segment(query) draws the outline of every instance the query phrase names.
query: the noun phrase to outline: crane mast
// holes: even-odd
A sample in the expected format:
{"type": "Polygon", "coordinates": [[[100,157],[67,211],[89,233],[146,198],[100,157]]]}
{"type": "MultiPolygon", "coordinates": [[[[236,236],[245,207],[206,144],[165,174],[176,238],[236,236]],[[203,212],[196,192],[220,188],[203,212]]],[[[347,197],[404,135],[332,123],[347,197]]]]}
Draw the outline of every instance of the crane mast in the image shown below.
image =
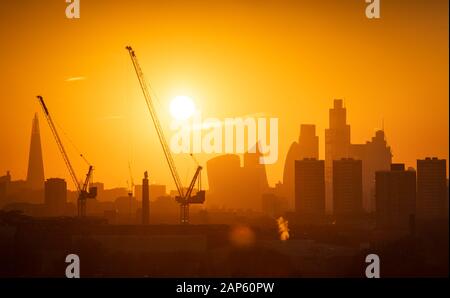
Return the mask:
{"type": "Polygon", "coordinates": [[[69,159],[66,151],[61,140],[51,116],[45,103],[42,96],[37,96],[40,104],[43,110],[48,123],[56,142],[59,150],[60,151],[73,182],[75,184],[78,194],[78,216],[84,217],[86,214],[86,199],[96,197],[96,188],[92,188],[88,190],[89,183],[92,176],[94,166],[90,165],[83,184],[81,185],[78,180],[73,167],[69,159]]]}
{"type": "Polygon", "coordinates": [[[195,196],[191,196],[192,191],[196,181],[200,176],[200,172],[203,168],[198,165],[196,172],[186,192],[185,192],[173,159],[170,149],[168,145],[162,128],[160,122],[153,104],[152,99],[145,80],[143,72],[140,66],[134,51],[130,46],[125,47],[128,51],[134,67],[137,76],[153,122],[167,162],[173,179],[177,189],[179,196],[176,197],[176,201],[180,204],[180,222],[183,224],[189,224],[189,203],[203,203],[205,199],[205,192],[199,189],[199,190],[195,196]]]}

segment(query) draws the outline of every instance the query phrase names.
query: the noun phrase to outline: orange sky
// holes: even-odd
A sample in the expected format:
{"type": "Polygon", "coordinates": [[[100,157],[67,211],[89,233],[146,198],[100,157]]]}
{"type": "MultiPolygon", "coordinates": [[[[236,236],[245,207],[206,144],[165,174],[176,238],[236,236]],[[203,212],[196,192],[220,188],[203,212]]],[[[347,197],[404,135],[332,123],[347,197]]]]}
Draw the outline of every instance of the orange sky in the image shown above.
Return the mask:
{"type": "MultiPolygon", "coordinates": [[[[168,108],[170,100],[177,95],[191,96],[205,117],[238,117],[256,113],[279,118],[279,161],[267,167],[271,185],[281,179],[285,155],[291,142],[298,139],[300,123],[315,123],[320,140],[320,156],[324,158],[324,130],[328,125],[328,111],[334,98],[343,98],[348,109],[348,122],[352,125],[352,143],[362,143],[371,138],[384,119],[386,135],[393,151],[395,161],[414,166],[417,158],[432,156],[448,159],[448,1],[381,1],[381,20],[369,20],[364,15],[365,0],[254,1],[133,1],[81,0],[81,19],[75,20],[65,19],[65,0],[3,2],[0,13],[0,82],[1,90],[0,119],[0,175],[10,169],[14,179],[25,179],[32,116],[39,111],[46,177],[69,177],[61,157],[35,97],[38,93],[43,95],[55,120],[96,168],[95,179],[104,182],[106,187],[125,186],[128,178],[128,159],[132,162],[135,182],[141,179],[144,171],[149,170],[151,182],[173,184],[125,47],[128,43],[134,47],[147,78],[158,97],[156,104],[164,126],[168,128],[170,118],[168,108]],[[80,76],[82,80],[66,81],[80,76]]],[[[188,156],[175,156],[182,181],[187,184],[196,167],[188,156]]],[[[79,177],[83,177],[87,169],[68,139],[62,136],[79,177]]],[[[197,159],[204,164],[212,155],[200,155],[197,159]]]]}

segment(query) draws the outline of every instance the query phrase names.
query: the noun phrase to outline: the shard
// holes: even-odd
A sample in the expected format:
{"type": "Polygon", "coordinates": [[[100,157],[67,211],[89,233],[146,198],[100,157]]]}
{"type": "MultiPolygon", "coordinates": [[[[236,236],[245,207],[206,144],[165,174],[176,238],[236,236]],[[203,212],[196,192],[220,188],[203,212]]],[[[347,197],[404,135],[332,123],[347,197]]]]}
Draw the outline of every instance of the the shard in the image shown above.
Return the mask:
{"type": "Polygon", "coordinates": [[[44,187],[44,170],[42,152],[40,136],[39,123],[37,113],[36,113],[33,119],[32,123],[32,127],[30,147],[28,165],[27,179],[27,183],[30,188],[34,190],[42,190],[44,187]]]}

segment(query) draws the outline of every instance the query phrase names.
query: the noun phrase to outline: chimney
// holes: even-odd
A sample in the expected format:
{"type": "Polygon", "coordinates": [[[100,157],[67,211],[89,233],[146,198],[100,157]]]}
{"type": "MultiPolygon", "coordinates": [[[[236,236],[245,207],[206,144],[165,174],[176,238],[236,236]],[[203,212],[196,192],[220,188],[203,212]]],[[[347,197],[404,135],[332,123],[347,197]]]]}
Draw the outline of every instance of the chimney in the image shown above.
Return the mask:
{"type": "Polygon", "coordinates": [[[146,170],[144,173],[144,178],[142,181],[142,224],[144,225],[148,225],[149,223],[149,186],[148,173],[146,170]]]}

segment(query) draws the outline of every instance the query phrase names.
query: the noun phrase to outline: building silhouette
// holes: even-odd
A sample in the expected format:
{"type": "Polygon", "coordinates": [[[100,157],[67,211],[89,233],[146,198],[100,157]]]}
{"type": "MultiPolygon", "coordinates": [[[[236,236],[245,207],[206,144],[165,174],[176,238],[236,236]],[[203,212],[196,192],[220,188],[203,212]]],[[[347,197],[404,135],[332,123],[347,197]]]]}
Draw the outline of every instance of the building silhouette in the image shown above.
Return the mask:
{"type": "Polygon", "coordinates": [[[96,187],[97,191],[97,195],[96,200],[101,201],[105,201],[106,199],[104,197],[104,192],[105,190],[104,183],[100,182],[94,182],[90,183],[91,188],[92,187],[96,187]]]}
{"type": "Polygon", "coordinates": [[[0,177],[0,208],[6,205],[16,203],[40,204],[43,205],[44,201],[44,188],[35,190],[32,190],[26,180],[12,180],[11,173],[7,171],[6,175],[0,177]]]}
{"type": "MultiPolygon", "coordinates": [[[[128,196],[128,189],[124,187],[116,187],[109,189],[105,188],[104,183],[100,182],[95,182],[90,184],[91,187],[93,187],[97,188],[97,198],[96,196],[95,201],[102,202],[114,202],[117,198],[122,197],[128,196]]],[[[137,196],[137,194],[135,194],[136,198],[140,198],[142,196],[137,196]]],[[[88,200],[90,201],[94,201],[94,200],[88,200]]]]}
{"type": "Polygon", "coordinates": [[[149,224],[149,208],[150,204],[149,197],[149,183],[147,170],[144,174],[144,177],[142,181],[142,224],[145,225],[149,224]]]}
{"type": "Polygon", "coordinates": [[[140,215],[138,221],[134,220],[136,219],[136,210],[141,207],[137,205],[137,202],[136,197],[132,196],[123,196],[115,199],[114,204],[115,210],[117,211],[116,220],[120,222],[127,223],[137,223],[141,221],[141,217],[140,215]]]}
{"type": "Polygon", "coordinates": [[[301,124],[300,129],[300,133],[299,137],[298,142],[293,142],[290,147],[287,154],[284,166],[283,179],[283,196],[287,199],[292,209],[295,205],[295,191],[294,193],[295,185],[294,181],[295,171],[295,160],[302,160],[305,158],[312,158],[319,159],[319,139],[316,135],[315,129],[315,125],[305,124],[301,124]]]}
{"type": "Polygon", "coordinates": [[[350,125],[347,124],[346,119],[346,109],[344,108],[342,99],[335,99],[333,108],[329,110],[329,128],[325,130],[325,170],[326,192],[326,208],[329,213],[333,208],[333,194],[334,196],[333,187],[333,161],[349,157],[350,145],[350,125]]]}
{"type": "Polygon", "coordinates": [[[443,219],[448,215],[446,209],[447,192],[446,185],[446,159],[439,159],[435,157],[431,158],[429,157],[422,160],[417,160],[417,218],[423,220],[436,220],[443,219]]]}
{"type": "Polygon", "coordinates": [[[333,161],[333,210],[335,217],[343,219],[346,217],[351,217],[361,215],[362,211],[362,161],[349,158],[344,158],[342,159],[333,161]]]}
{"type": "Polygon", "coordinates": [[[242,185],[243,194],[244,198],[244,204],[242,208],[255,210],[256,211],[261,211],[261,199],[263,194],[268,192],[269,188],[266,171],[265,164],[260,163],[260,157],[262,156],[259,151],[256,144],[256,153],[246,152],[243,156],[244,164],[242,168],[242,174],[241,181],[238,183],[242,185]]]}
{"type": "Polygon", "coordinates": [[[312,158],[307,158],[305,159],[295,161],[295,210],[299,217],[305,217],[308,221],[325,217],[325,163],[323,160],[319,160],[312,158]]]}
{"type": "Polygon", "coordinates": [[[319,138],[316,134],[315,125],[307,124],[301,124],[301,130],[299,138],[299,151],[301,159],[306,158],[313,158],[318,159],[319,155],[319,138]]]}
{"type": "Polygon", "coordinates": [[[239,208],[242,204],[240,203],[244,200],[242,186],[242,170],[240,164],[240,159],[238,155],[230,154],[221,155],[208,160],[206,164],[209,187],[207,205],[219,208],[225,207],[232,208],[239,208]]]}
{"type": "Polygon", "coordinates": [[[48,216],[49,215],[55,216],[64,214],[65,209],[67,201],[67,185],[65,180],[60,178],[50,178],[45,181],[45,205],[48,216]]]}
{"type": "Polygon", "coordinates": [[[351,144],[351,130],[350,126],[346,121],[346,109],[343,105],[343,101],[339,99],[335,99],[333,108],[329,110],[329,128],[325,130],[325,173],[326,187],[327,211],[333,210],[332,205],[334,201],[332,197],[333,193],[332,189],[333,161],[343,158],[351,158],[362,161],[363,199],[363,209],[368,212],[375,212],[375,171],[389,171],[392,160],[391,148],[387,144],[384,131],[380,130],[376,131],[375,136],[364,144],[351,144]]]}
{"type": "Polygon", "coordinates": [[[150,184],[149,187],[149,192],[150,198],[154,199],[153,200],[159,197],[167,196],[166,195],[166,185],[158,184],[150,184]]]}
{"type": "Polygon", "coordinates": [[[387,144],[385,138],[385,134],[383,130],[377,130],[373,138],[364,144],[350,144],[350,152],[349,156],[355,159],[362,160],[363,176],[363,207],[366,212],[375,212],[375,172],[380,171],[389,171],[392,160],[391,148],[387,144]]]}
{"type": "Polygon", "coordinates": [[[31,140],[30,145],[28,165],[27,179],[26,180],[29,187],[33,190],[40,190],[44,189],[44,170],[42,152],[40,136],[39,123],[37,113],[36,113],[33,119],[32,124],[31,140]]]}
{"type": "Polygon", "coordinates": [[[376,214],[377,228],[393,230],[408,230],[414,227],[416,208],[416,172],[410,169],[406,170],[404,164],[392,164],[390,171],[376,171],[376,214]]]}
{"type": "MultiPolygon", "coordinates": [[[[153,201],[160,197],[164,197],[168,195],[167,194],[166,185],[160,184],[149,184],[149,196],[152,201],[153,201]]],[[[134,195],[137,199],[142,197],[142,185],[134,185],[134,195]]],[[[176,189],[174,196],[178,196],[178,192],[176,189]]]]}
{"type": "Polygon", "coordinates": [[[262,211],[262,206],[261,202],[263,194],[270,193],[265,166],[264,164],[260,164],[259,159],[261,155],[258,151],[254,153],[245,152],[243,157],[244,165],[240,167],[240,156],[232,154],[221,155],[208,160],[206,164],[209,188],[207,204],[211,207],[233,209],[249,209],[257,211],[262,211]]]}

